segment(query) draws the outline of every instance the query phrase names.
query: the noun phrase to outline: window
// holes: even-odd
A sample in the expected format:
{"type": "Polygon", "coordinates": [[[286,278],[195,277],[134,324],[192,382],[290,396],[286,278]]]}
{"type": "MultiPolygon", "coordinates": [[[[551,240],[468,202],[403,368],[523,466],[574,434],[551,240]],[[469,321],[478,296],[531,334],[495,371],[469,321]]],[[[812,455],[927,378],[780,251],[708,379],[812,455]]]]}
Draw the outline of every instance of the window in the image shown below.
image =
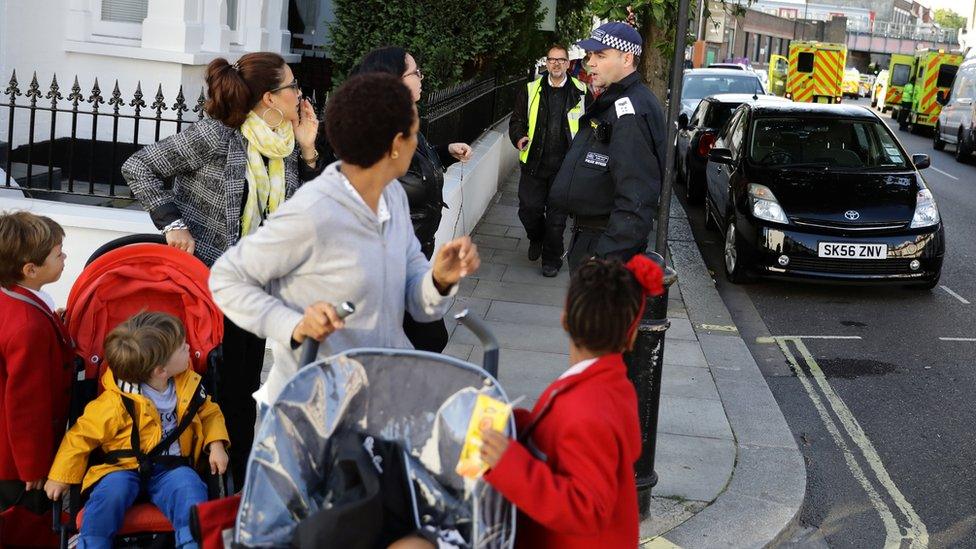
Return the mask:
{"type": "Polygon", "coordinates": [[[964,99],[972,100],[976,89],[974,78],[974,71],[970,69],[961,71],[958,75],[950,95],[953,100],[964,99]]]}
{"type": "Polygon", "coordinates": [[[811,52],[802,52],[798,54],[797,65],[797,71],[804,73],[813,73],[815,55],[811,52]]]}
{"type": "Polygon", "coordinates": [[[955,77],[958,70],[958,66],[944,64],[939,67],[939,69],[936,86],[939,88],[948,88],[952,86],[955,77]]]}
{"type": "Polygon", "coordinates": [[[838,170],[861,169],[904,169],[909,167],[908,161],[889,130],[880,121],[792,117],[788,118],[764,118],[754,122],[749,155],[750,160],[760,165],[780,168],[799,165],[838,170]]]}
{"type": "Polygon", "coordinates": [[[891,75],[890,85],[895,86],[904,86],[910,79],[911,68],[909,65],[901,64],[895,64],[892,70],[891,75]]]}
{"type": "Polygon", "coordinates": [[[148,0],[95,0],[95,9],[93,15],[92,35],[100,41],[125,44],[141,39],[142,33],[142,24],[147,15],[148,7],[148,0]]]}
{"type": "Polygon", "coordinates": [[[738,106],[736,103],[714,103],[706,115],[704,125],[705,127],[721,129],[725,126],[738,106]]]}
{"type": "Polygon", "coordinates": [[[709,110],[710,102],[708,101],[701,101],[691,117],[689,124],[690,127],[696,127],[701,125],[702,121],[707,115],[707,111],[709,110]]]}
{"type": "Polygon", "coordinates": [[[738,116],[734,126],[730,125],[730,134],[727,140],[727,147],[731,150],[733,158],[738,159],[742,151],[743,140],[746,124],[744,121],[746,117],[746,111],[742,110],[738,116]]]}
{"type": "Polygon", "coordinates": [[[761,82],[754,74],[743,71],[741,75],[717,75],[687,74],[684,78],[681,97],[682,101],[691,100],[698,100],[716,94],[724,93],[765,94],[761,82]]]}

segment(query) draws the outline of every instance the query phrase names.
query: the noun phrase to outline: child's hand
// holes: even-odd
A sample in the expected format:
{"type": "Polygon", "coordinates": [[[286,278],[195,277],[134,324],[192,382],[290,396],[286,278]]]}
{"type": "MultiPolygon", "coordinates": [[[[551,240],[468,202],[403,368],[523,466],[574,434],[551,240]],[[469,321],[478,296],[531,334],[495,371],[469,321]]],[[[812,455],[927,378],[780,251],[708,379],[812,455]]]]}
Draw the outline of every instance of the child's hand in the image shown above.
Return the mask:
{"type": "Polygon", "coordinates": [[[225,474],[229,462],[229,458],[226,452],[222,441],[215,441],[210,443],[209,448],[209,461],[211,468],[211,474],[225,474]]]}
{"type": "Polygon", "coordinates": [[[506,450],[511,440],[503,434],[491,428],[482,429],[482,438],[483,442],[480,451],[482,459],[491,469],[497,464],[506,450]]]}
{"type": "Polygon", "coordinates": [[[60,499],[63,494],[69,489],[69,485],[67,484],[52,480],[47,480],[44,486],[44,489],[49,498],[53,501],[60,499]]]}

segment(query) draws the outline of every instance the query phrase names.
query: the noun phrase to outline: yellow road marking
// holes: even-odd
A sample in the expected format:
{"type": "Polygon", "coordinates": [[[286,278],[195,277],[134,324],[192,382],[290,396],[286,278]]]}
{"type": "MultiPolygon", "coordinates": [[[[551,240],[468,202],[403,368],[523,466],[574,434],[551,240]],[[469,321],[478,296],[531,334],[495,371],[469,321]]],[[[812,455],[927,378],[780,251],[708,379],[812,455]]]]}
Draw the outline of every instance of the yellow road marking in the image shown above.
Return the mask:
{"type": "Polygon", "coordinates": [[[929,539],[927,529],[918,514],[893,482],[876,450],[850,410],[839,396],[833,390],[815,359],[799,337],[777,337],[773,338],[780,347],[814,405],[826,428],[843,454],[845,460],[855,479],[859,482],[878,513],[886,532],[884,547],[901,547],[903,541],[908,541],[908,547],[927,547],[929,539]],[[840,421],[844,429],[867,463],[876,480],[895,504],[908,523],[905,527],[899,525],[893,513],[870,481],[851,450],[810,379],[812,377],[824,396],[830,408],[840,421]],[[809,376],[804,372],[790,347],[790,342],[795,346],[810,371],[809,376]]]}

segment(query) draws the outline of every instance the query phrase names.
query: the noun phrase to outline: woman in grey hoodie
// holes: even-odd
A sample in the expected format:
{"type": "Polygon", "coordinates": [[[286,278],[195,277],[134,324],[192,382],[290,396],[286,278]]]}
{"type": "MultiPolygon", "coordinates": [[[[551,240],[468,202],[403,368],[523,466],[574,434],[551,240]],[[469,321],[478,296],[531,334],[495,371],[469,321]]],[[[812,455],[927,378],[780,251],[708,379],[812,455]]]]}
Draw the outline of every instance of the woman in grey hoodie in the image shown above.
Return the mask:
{"type": "Polygon", "coordinates": [[[328,166],[320,176],[304,185],[253,233],[228,250],[212,267],[210,285],[215,301],[230,319],[249,331],[272,340],[275,363],[259,400],[270,403],[297,368],[299,344],[308,336],[323,342],[319,355],[324,356],[356,346],[412,348],[402,329],[405,309],[418,321],[432,321],[443,317],[451,305],[460,279],[474,272],[481,263],[476,246],[466,236],[446,243],[435,255],[431,266],[413,232],[406,195],[400,185],[389,185],[406,172],[417,144],[419,121],[409,90],[395,77],[384,74],[366,74],[351,78],[333,94],[326,111],[326,131],[339,161],[328,166]],[[338,319],[333,304],[351,300],[356,306],[356,313],[345,320],[338,319]]]}

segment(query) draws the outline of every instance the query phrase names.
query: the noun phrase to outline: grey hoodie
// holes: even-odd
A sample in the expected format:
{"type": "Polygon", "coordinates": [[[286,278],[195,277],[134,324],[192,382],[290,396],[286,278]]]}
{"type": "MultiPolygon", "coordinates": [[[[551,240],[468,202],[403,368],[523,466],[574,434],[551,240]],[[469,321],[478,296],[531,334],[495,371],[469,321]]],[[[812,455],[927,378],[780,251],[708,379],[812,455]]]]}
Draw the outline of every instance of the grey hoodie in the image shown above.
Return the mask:
{"type": "Polygon", "coordinates": [[[423,254],[412,227],[406,194],[399,184],[388,184],[382,192],[391,217],[381,224],[377,215],[358,197],[345,188],[345,178],[339,171],[339,162],[329,165],[320,176],[306,183],[253,233],[225,252],[212,267],[210,285],[215,301],[229,319],[244,329],[273,341],[274,365],[259,400],[272,403],[285,383],[297,370],[300,350],[290,348],[291,336],[306,307],[319,300],[335,304],[351,300],[357,311],[345,320],[345,328],[330,335],[320,347],[320,358],[355,347],[413,348],[402,329],[405,308],[419,322],[441,319],[454,301],[457,285],[444,297],[434,287],[431,265],[423,254]]]}

